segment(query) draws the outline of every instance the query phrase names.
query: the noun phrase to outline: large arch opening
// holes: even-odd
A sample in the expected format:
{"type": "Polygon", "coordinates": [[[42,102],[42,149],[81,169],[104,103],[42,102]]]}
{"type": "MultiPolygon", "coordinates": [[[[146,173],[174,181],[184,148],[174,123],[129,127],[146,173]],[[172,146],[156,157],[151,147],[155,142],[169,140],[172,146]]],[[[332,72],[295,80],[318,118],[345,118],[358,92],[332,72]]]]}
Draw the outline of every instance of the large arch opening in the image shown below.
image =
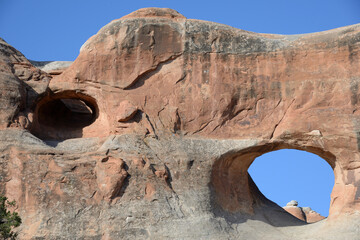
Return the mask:
{"type": "Polygon", "coordinates": [[[334,185],[334,172],[330,165],[323,159],[317,155],[309,152],[293,149],[283,149],[266,153],[256,158],[249,168],[248,172],[254,182],[264,196],[286,210],[293,215],[298,218],[309,223],[316,222],[328,216],[330,205],[330,197],[332,189],[334,185]]]}
{"type": "MultiPolygon", "coordinates": [[[[214,214],[224,217],[231,221],[239,222],[247,218],[253,218],[270,223],[275,226],[295,226],[307,224],[307,222],[300,220],[278,205],[269,199],[261,192],[249,173],[248,170],[256,158],[273,151],[284,149],[295,149],[304,151],[315,154],[325,160],[332,170],[335,168],[336,157],[331,153],[325,150],[321,147],[313,147],[307,144],[298,145],[295,140],[290,143],[282,142],[274,142],[266,143],[240,150],[228,152],[218,158],[214,163],[212,169],[210,188],[211,187],[213,194],[212,207],[214,214]]],[[[336,180],[336,170],[333,174],[336,180]]],[[[287,199],[283,201],[289,201],[294,199],[287,199]]],[[[331,214],[331,205],[330,207],[330,216],[331,214]]]]}
{"type": "Polygon", "coordinates": [[[63,140],[71,138],[77,138],[82,137],[84,128],[91,125],[98,118],[98,107],[94,98],[84,94],[73,91],[65,91],[63,92],[49,95],[40,100],[36,106],[34,117],[34,124],[31,132],[38,137],[44,140],[63,140]]]}

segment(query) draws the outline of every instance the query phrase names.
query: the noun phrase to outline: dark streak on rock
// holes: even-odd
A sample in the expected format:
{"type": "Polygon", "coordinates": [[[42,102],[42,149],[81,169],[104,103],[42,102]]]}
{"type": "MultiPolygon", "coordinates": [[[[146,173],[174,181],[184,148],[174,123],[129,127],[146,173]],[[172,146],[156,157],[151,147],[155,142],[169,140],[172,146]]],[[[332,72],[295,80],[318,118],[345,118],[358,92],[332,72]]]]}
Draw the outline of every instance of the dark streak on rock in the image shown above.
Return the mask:
{"type": "Polygon", "coordinates": [[[360,132],[358,132],[360,131],[356,132],[357,144],[358,151],[360,151],[360,132]]]}
{"type": "Polygon", "coordinates": [[[351,97],[351,103],[352,105],[356,105],[358,102],[358,91],[359,89],[358,82],[354,81],[352,81],[350,85],[350,90],[352,94],[351,97]]]}

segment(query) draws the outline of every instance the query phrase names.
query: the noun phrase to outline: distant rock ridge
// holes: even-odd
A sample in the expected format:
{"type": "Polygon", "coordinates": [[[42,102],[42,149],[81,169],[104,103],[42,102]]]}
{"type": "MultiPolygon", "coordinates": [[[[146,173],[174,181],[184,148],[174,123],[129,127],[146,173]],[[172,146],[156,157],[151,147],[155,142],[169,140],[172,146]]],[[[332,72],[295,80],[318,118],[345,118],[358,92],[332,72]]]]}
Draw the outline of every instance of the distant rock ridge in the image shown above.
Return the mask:
{"type": "Polygon", "coordinates": [[[313,210],[309,207],[298,207],[298,202],[295,200],[291,200],[287,205],[282,208],[292,215],[301,220],[308,223],[312,223],[317,222],[321,220],[325,219],[325,217],[320,215],[320,214],[313,210]]]}
{"type": "Polygon", "coordinates": [[[70,66],[73,62],[74,61],[39,61],[29,60],[32,65],[40,69],[45,72],[49,73],[51,75],[58,75],[60,74],[70,66]]]}

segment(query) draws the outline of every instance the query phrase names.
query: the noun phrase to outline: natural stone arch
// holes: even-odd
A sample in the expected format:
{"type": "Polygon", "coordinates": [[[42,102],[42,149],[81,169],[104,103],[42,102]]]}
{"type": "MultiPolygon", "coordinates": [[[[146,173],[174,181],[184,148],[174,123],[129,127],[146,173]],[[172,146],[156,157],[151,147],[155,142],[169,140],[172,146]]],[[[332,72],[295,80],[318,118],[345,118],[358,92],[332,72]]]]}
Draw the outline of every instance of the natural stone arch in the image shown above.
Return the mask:
{"type": "Polygon", "coordinates": [[[35,135],[43,139],[60,140],[70,138],[82,137],[83,129],[95,122],[99,115],[99,109],[96,100],[92,97],[88,95],[74,91],[63,91],[55,94],[50,93],[50,94],[40,99],[36,105],[34,112],[34,120],[31,132],[35,135]]]}
{"type": "MultiPolygon", "coordinates": [[[[359,44],[360,24],[319,33],[290,36],[251,33],[220,24],[188,19],[170,9],[145,9],[111,22],[85,43],[76,61],[59,75],[46,81],[26,69],[30,64],[23,56],[17,70],[11,66],[20,55],[7,46],[4,64],[6,76],[21,79],[28,90],[26,95],[17,90],[0,98],[0,102],[6,114],[0,115],[0,147],[4,153],[0,158],[2,166],[0,186],[8,192],[16,192],[25,221],[22,238],[99,238],[107,236],[114,239],[125,238],[131,233],[141,236],[148,233],[152,238],[184,238],[183,233],[188,233],[191,238],[272,239],[316,239],[311,235],[317,231],[320,239],[337,236],[347,239],[358,239],[359,220],[360,198],[360,138],[359,91],[360,71],[359,44]],[[231,222],[212,214],[211,200],[213,195],[226,213],[239,213],[235,220],[248,217],[257,210],[257,204],[265,201],[248,178],[240,178],[247,189],[241,191],[234,186],[236,168],[246,169],[241,159],[251,159],[264,152],[287,147],[314,152],[333,164],[336,180],[332,196],[330,216],[320,228],[309,225],[299,230],[308,235],[299,236],[291,227],[281,238],[276,235],[287,228],[273,228],[275,222],[263,221],[251,225],[244,221],[231,222]],[[31,132],[39,137],[42,129],[32,108],[39,96],[69,91],[93,97],[98,105],[99,117],[90,125],[78,130],[79,139],[64,141],[55,147],[47,145],[23,129],[33,123],[31,132]],[[99,205],[94,194],[99,191],[103,181],[97,181],[93,170],[96,162],[108,155],[118,160],[117,168],[122,166],[120,159],[124,160],[124,168],[132,179],[121,197],[122,203],[111,206],[99,205]],[[143,195],[160,189],[149,203],[143,195]],[[134,110],[120,117],[116,114],[121,110],[126,113],[129,108],[134,110]],[[8,122],[18,113],[18,123],[8,122]],[[100,216],[92,221],[88,222],[88,216],[100,216]],[[132,215],[131,209],[136,209],[138,218],[132,215]],[[7,129],[10,124],[18,129],[7,129]]],[[[7,87],[8,81],[3,81],[0,85],[7,87]]],[[[70,136],[62,134],[60,141],[70,136]]]]}
{"type": "Polygon", "coordinates": [[[324,159],[317,155],[306,151],[294,149],[281,149],[266,153],[256,158],[250,166],[248,172],[258,188],[265,197],[299,219],[308,223],[312,223],[320,221],[328,217],[331,197],[331,192],[334,186],[334,170],[324,159]]]}
{"type": "MultiPolygon", "coordinates": [[[[225,212],[232,213],[248,214],[253,215],[264,206],[273,206],[272,202],[267,199],[260,191],[248,173],[248,169],[255,159],[263,154],[282,149],[294,149],[301,150],[316,154],[322,158],[331,166],[334,171],[335,180],[343,175],[340,169],[335,167],[337,161],[336,156],[322,148],[319,147],[299,145],[295,143],[289,143],[285,141],[276,141],[274,142],[263,142],[254,146],[238,151],[231,151],[226,153],[216,160],[213,165],[211,177],[211,185],[214,191],[214,199],[216,204],[222,208],[225,212]]],[[[332,206],[331,204],[329,216],[331,218],[332,206]]],[[[333,203],[333,199],[332,197],[331,203],[333,203]]]]}

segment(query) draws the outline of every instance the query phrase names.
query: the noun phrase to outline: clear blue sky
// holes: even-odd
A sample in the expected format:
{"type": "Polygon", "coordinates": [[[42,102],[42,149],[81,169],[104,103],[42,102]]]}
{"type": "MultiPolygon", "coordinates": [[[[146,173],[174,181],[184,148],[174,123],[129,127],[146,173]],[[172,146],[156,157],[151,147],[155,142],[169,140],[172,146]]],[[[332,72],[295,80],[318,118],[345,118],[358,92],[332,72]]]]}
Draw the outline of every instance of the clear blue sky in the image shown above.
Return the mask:
{"type": "MultiPolygon", "coordinates": [[[[132,1],[110,0],[64,0],[60,1],[52,0],[0,0],[0,36],[20,51],[28,58],[34,60],[73,60],[77,57],[81,45],[101,28],[112,20],[119,18],[140,8],[149,7],[164,7],[173,8],[188,18],[207,20],[225,24],[245,30],[264,33],[293,34],[316,32],[353,24],[360,23],[360,0],[249,0],[237,1],[223,0],[219,1],[187,0],[178,1],[164,0],[136,0],[132,1]]],[[[322,188],[331,189],[333,185],[332,174],[328,164],[323,160],[319,160],[313,156],[295,154],[289,155],[290,153],[286,151],[276,152],[276,156],[268,160],[256,160],[251,170],[252,175],[261,190],[268,197],[282,206],[292,199],[298,200],[302,206],[309,206],[326,216],[329,206],[329,191],[321,191],[322,188]],[[314,185],[324,181],[328,186],[319,187],[315,190],[314,185]],[[268,189],[269,182],[272,188],[268,189]],[[293,194],[290,190],[296,190],[293,194]]]]}

